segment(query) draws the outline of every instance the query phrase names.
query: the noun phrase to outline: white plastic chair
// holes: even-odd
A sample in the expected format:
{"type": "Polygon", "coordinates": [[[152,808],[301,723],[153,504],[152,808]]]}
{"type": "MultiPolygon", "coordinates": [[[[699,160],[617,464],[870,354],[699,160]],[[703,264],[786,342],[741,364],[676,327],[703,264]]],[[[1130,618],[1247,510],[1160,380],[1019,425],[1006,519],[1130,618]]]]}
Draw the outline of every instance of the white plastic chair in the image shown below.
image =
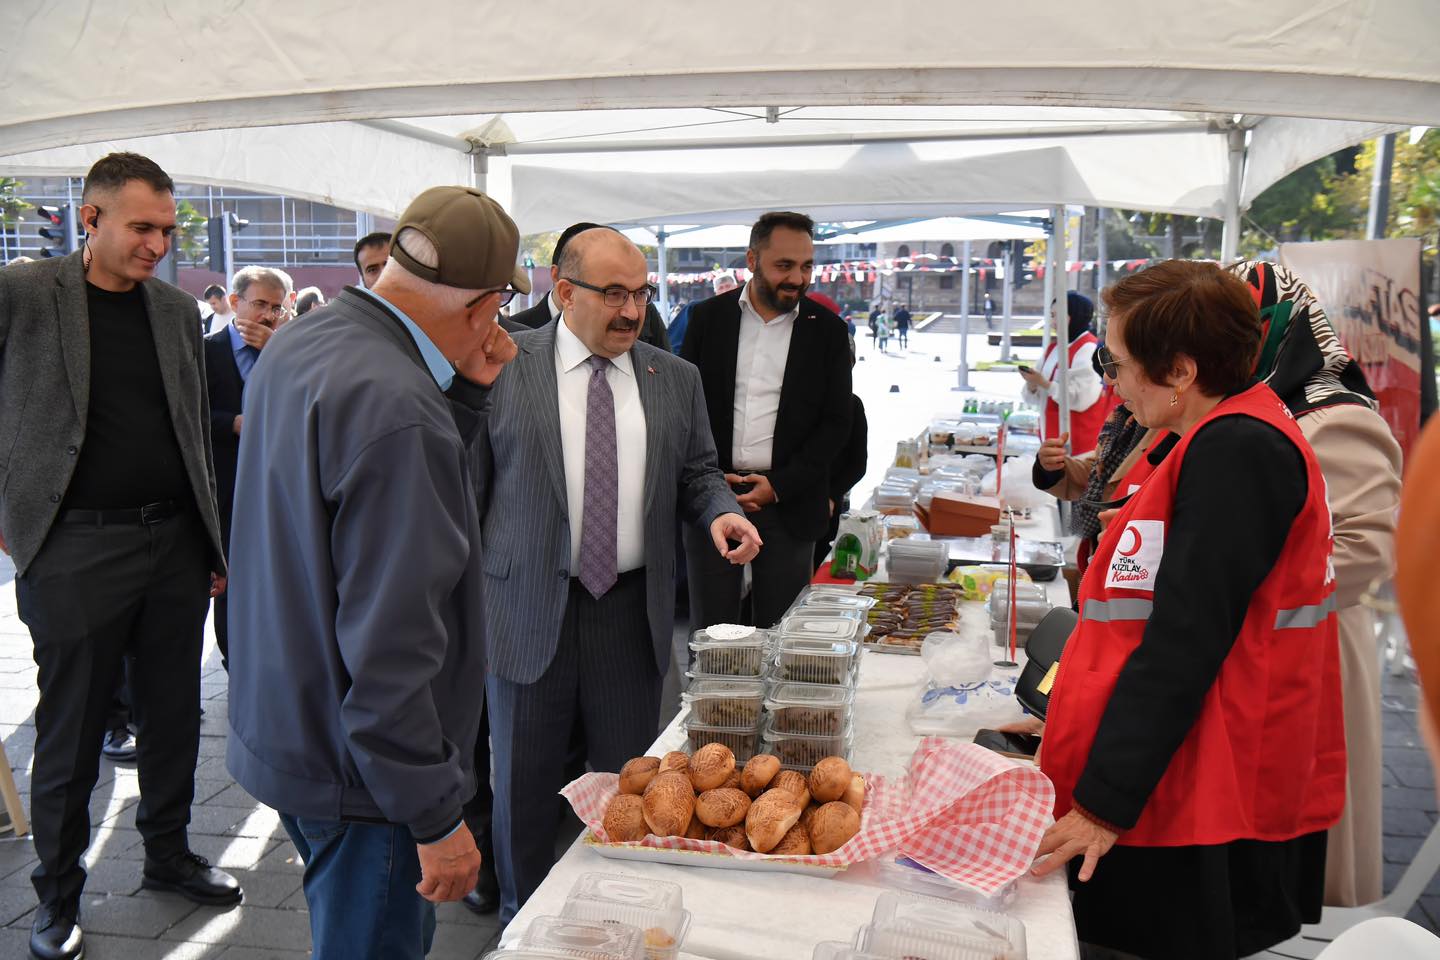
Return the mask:
{"type": "Polygon", "coordinates": [[[1353,927],[1340,936],[1319,954],[1319,960],[1434,960],[1440,956],[1440,938],[1414,923],[1399,917],[1384,917],[1370,920],[1353,927]]]}

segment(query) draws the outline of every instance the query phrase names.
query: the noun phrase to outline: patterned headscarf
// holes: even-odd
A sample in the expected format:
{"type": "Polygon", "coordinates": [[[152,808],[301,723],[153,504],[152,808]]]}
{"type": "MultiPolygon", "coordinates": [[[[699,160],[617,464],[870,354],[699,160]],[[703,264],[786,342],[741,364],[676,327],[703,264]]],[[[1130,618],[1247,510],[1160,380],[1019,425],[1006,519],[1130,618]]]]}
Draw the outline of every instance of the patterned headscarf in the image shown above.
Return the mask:
{"type": "Polygon", "coordinates": [[[1262,261],[1239,261],[1226,269],[1247,284],[1258,307],[1262,324],[1262,347],[1255,375],[1268,384],[1296,416],[1306,411],[1336,404],[1360,404],[1375,410],[1378,405],[1360,367],[1345,348],[1310,288],[1286,267],[1262,261]]]}
{"type": "Polygon", "coordinates": [[[1136,422],[1128,408],[1121,403],[1113,409],[1101,429],[1097,441],[1094,465],[1083,497],[1072,505],[1071,518],[1071,532],[1083,539],[1093,539],[1099,536],[1100,526],[1096,504],[1104,501],[1106,488],[1118,467],[1143,439],[1148,430],[1136,422]]]}

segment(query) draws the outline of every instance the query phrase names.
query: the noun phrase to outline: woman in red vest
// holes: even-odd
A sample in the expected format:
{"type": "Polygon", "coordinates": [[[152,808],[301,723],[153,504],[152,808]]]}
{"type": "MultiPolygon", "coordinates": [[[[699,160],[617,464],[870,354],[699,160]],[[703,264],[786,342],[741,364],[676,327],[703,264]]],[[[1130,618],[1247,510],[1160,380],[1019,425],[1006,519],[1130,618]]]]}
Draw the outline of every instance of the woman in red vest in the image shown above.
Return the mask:
{"type": "MultiPolygon", "coordinates": [[[[1093,357],[1100,343],[1090,329],[1094,313],[1093,301],[1071,290],[1067,295],[1067,311],[1069,320],[1067,389],[1070,413],[1069,437],[1073,454],[1078,455],[1094,451],[1100,429],[1110,411],[1104,397],[1101,377],[1093,369],[1093,357]]],[[[1047,439],[1061,436],[1060,422],[1058,370],[1059,352],[1053,341],[1042,359],[1039,370],[1019,370],[1026,383],[1022,394],[1025,401],[1044,410],[1043,437],[1047,439]]]]}
{"type": "Polygon", "coordinates": [[[1288,938],[1320,914],[1327,829],[1339,819],[1345,793],[1345,760],[1330,518],[1321,468],[1288,410],[1271,389],[1251,378],[1261,342],[1259,313],[1243,282],[1212,264],[1170,260],[1108,287],[1107,373],[1140,425],[1177,434],[1175,447],[1107,525],[1080,589],[1080,620],[1066,647],[1050,699],[1040,765],[1056,786],[1056,822],[1041,843],[1040,875],[1069,862],[1077,928],[1082,941],[1141,956],[1173,960],[1244,957],[1288,938]]]}

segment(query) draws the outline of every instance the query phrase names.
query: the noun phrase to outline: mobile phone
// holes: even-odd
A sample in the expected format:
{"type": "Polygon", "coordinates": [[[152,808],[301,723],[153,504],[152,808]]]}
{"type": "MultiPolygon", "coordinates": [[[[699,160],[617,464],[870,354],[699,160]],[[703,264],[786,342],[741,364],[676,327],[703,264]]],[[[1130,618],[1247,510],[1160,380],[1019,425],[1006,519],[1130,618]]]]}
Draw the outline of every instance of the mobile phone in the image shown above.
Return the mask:
{"type": "Polygon", "coordinates": [[[1017,365],[1017,370],[1022,373],[1032,373],[1034,372],[1033,368],[1023,364],[1021,365],[1017,365]]]}
{"type": "Polygon", "coordinates": [[[732,491],[737,495],[742,495],[751,492],[754,488],[754,484],[749,482],[732,483],[732,491]]]}
{"type": "Polygon", "coordinates": [[[991,729],[981,729],[976,734],[972,742],[1002,755],[1022,759],[1032,759],[1040,747],[1041,738],[1037,735],[1002,732],[991,729]]]}

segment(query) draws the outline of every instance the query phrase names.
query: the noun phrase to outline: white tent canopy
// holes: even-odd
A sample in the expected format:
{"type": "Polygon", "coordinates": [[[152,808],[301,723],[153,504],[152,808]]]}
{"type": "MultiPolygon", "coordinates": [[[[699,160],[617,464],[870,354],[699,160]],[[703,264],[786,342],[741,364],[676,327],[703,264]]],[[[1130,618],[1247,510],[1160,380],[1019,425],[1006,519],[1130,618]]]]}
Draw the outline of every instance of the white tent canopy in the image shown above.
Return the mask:
{"type": "Polygon", "coordinates": [[[1123,24],[1060,0],[899,18],[883,36],[875,32],[875,6],[848,0],[784,7],[739,0],[718,19],[713,7],[674,0],[637,0],[624,7],[556,0],[540,9],[431,0],[394,5],[256,0],[220,5],[197,0],[132,0],[117,4],[9,0],[0,7],[0,174],[81,173],[105,149],[137,148],[184,180],[273,191],[393,216],[423,185],[478,181],[510,207],[525,232],[557,229],[578,218],[627,223],[740,224],[766,208],[797,208],[825,221],[951,216],[1057,203],[1125,207],[1226,218],[1232,239],[1240,210],[1268,184],[1311,159],[1402,125],[1440,123],[1440,26],[1425,0],[1254,3],[1214,0],[1196,17],[1158,3],[1126,9],[1123,24]]]}
{"type": "MultiPolygon", "coordinates": [[[[1040,239],[1047,235],[1043,226],[996,220],[961,218],[934,218],[888,223],[853,221],[833,226],[846,232],[817,235],[817,247],[833,244],[911,242],[958,242],[969,240],[1040,239]]],[[[750,229],[749,225],[670,225],[626,227],[620,232],[637,244],[655,246],[663,230],[667,249],[739,249],[748,246],[750,229]]],[[[1051,216],[1048,209],[1009,213],[1010,218],[1043,219],[1051,216]]],[[[823,261],[830,255],[817,250],[817,259],[823,261]]]]}

